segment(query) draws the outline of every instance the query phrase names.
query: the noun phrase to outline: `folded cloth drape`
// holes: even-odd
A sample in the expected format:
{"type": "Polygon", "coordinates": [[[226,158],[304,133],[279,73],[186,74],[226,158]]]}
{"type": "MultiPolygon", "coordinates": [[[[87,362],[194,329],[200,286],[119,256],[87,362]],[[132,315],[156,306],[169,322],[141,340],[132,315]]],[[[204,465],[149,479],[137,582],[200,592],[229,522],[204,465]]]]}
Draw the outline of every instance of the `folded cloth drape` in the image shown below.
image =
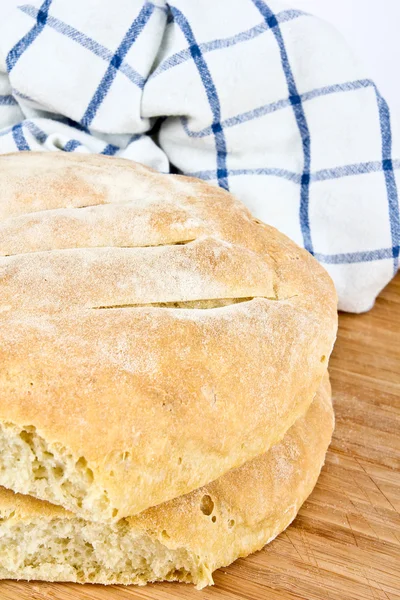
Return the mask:
{"type": "Polygon", "coordinates": [[[357,312],[369,310],[377,294],[398,269],[400,228],[398,192],[400,172],[400,145],[387,103],[352,55],[338,33],[326,23],[274,0],[180,0],[166,1],[112,0],[55,0],[35,1],[2,0],[0,7],[0,153],[31,150],[104,153],[132,159],[166,172],[173,170],[202,178],[231,191],[249,207],[254,215],[281,230],[312,253],[329,271],[337,287],[340,309],[357,312]]]}

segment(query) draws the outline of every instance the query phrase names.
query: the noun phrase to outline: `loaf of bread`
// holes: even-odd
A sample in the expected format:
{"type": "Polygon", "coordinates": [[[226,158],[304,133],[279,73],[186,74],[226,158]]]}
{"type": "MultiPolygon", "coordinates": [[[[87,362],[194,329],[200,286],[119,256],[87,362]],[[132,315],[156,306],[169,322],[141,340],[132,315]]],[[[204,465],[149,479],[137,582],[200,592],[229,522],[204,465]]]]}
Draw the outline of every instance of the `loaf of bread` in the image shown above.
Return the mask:
{"type": "Polygon", "coordinates": [[[0,488],[0,578],[37,579],[37,580],[137,584],[160,580],[193,582],[200,588],[212,582],[212,572],[217,568],[259,549],[287,527],[314,486],[322,466],[333,429],[333,415],[327,376],[306,414],[298,419],[279,444],[274,446],[265,454],[226,474],[214,482],[189,494],[149,509],[139,515],[122,519],[117,523],[104,524],[85,521],[59,507],[0,488]]]}
{"type": "MultiPolygon", "coordinates": [[[[185,548],[188,531],[197,551],[182,550],[182,571],[201,585],[214,567],[260,546],[289,522],[313,484],[324,457],[302,448],[301,479],[283,488],[292,499],[286,513],[278,514],[278,503],[262,527],[261,496],[253,509],[260,519],[239,522],[256,486],[246,465],[239,493],[241,507],[223,522],[215,492],[216,524],[198,509],[199,492],[125,523],[117,521],[191,492],[268,451],[308,409],[321,382],[335,338],[337,322],[335,290],[328,275],[312,256],[274,229],[255,220],[245,207],[226,192],[191,178],[161,174],[126,160],[62,153],[23,153],[0,156],[0,485],[72,510],[76,517],[49,507],[42,515],[35,501],[18,499],[17,522],[32,519],[50,540],[57,518],[78,539],[83,519],[102,522],[91,531],[115,532],[115,544],[129,542],[136,556],[158,549],[164,528],[171,537],[161,567],[149,567],[146,557],[138,566],[82,566],[82,576],[64,566],[50,574],[37,558],[35,567],[18,567],[20,574],[42,577],[122,581],[175,578],[176,550],[185,548]],[[176,515],[192,506],[190,498],[197,498],[193,524],[176,515]],[[203,557],[200,550],[204,530],[217,532],[203,557]],[[149,517],[163,521],[154,540],[147,531],[149,517]],[[235,537],[226,527],[229,520],[237,521],[235,537]],[[240,527],[255,529],[248,542],[240,527]],[[232,535],[232,543],[222,542],[222,535],[232,535]],[[202,556],[197,572],[196,555],[202,556]],[[174,522],[171,534],[166,524],[174,522]]],[[[326,449],[328,434],[313,418],[313,427],[300,424],[315,443],[326,449]]],[[[268,466],[268,485],[273,486],[271,473],[280,471],[268,466]]]]}

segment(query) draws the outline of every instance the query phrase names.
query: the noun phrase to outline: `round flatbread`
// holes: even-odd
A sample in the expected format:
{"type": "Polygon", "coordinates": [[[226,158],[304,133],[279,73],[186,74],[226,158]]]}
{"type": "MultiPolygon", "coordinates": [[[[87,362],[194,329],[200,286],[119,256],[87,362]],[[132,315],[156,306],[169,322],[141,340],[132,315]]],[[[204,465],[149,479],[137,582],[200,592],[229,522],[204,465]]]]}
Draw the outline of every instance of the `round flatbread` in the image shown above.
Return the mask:
{"type": "Polygon", "coordinates": [[[0,362],[0,485],[53,502],[91,520],[117,520],[196,489],[267,450],[280,439],[312,401],[327,366],[337,327],[336,296],[330,277],[311,255],[274,229],[255,220],[246,208],[230,194],[196,179],[161,174],[129,161],[92,155],[72,155],[65,153],[23,153],[0,156],[0,362]]]}

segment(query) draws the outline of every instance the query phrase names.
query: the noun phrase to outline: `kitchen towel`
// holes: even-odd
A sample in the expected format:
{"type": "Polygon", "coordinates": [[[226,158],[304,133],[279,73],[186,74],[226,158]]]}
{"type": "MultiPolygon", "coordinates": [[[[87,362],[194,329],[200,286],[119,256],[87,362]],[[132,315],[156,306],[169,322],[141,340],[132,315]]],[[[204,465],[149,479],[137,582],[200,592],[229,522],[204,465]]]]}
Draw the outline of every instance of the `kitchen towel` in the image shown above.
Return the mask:
{"type": "Polygon", "coordinates": [[[177,172],[201,178],[231,191],[248,206],[255,216],[283,231],[315,256],[331,274],[339,294],[339,308],[357,313],[370,309],[379,292],[398,270],[400,228],[398,190],[400,183],[399,137],[387,104],[337,32],[329,24],[275,0],[176,0],[172,2],[128,0],[33,0],[23,5],[20,0],[0,1],[0,153],[31,150],[101,153],[138,161],[164,172],[177,172]]]}

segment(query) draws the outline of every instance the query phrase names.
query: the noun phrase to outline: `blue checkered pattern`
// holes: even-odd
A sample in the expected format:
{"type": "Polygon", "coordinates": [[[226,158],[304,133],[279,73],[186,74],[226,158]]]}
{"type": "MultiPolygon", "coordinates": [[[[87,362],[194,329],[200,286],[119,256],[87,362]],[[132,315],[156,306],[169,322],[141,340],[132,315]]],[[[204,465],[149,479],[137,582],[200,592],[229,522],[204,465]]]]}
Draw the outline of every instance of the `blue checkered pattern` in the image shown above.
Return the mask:
{"type": "Polygon", "coordinates": [[[285,7],[277,0],[206,0],[190,3],[184,0],[164,1],[115,0],[112,16],[106,0],[77,1],[45,0],[8,9],[6,30],[0,6],[0,52],[4,57],[5,69],[0,74],[0,152],[42,150],[101,153],[140,161],[166,173],[170,169],[205,179],[230,191],[247,203],[255,215],[284,231],[325,265],[336,283],[341,309],[359,311],[368,310],[377,294],[399,267],[400,223],[398,194],[400,154],[389,108],[374,84],[359,67],[331,27],[298,10],[285,7]]]}

